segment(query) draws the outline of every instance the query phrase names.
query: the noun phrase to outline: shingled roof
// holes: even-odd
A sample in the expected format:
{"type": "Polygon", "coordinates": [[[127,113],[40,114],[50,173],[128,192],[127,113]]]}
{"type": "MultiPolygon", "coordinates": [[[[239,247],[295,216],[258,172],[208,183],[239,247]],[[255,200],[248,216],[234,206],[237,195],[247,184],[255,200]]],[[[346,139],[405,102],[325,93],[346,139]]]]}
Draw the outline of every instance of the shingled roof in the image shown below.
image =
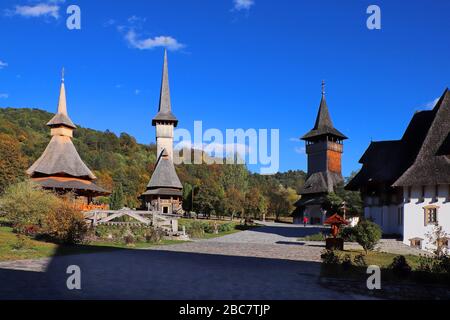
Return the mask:
{"type": "Polygon", "coordinates": [[[326,101],[324,92],[323,92],[315,124],[312,130],[311,130],[300,139],[304,140],[308,140],[312,139],[316,137],[327,135],[331,135],[343,140],[348,139],[345,135],[338,130],[334,128],[326,101]]]}
{"type": "Polygon", "coordinates": [[[75,178],[57,177],[43,177],[41,178],[35,178],[32,180],[45,188],[52,189],[74,190],[81,191],[86,191],[92,193],[92,192],[97,195],[106,195],[110,194],[110,192],[100,187],[93,182],[92,181],[75,178]]]}
{"type": "Polygon", "coordinates": [[[442,154],[443,150],[448,149],[448,138],[450,131],[450,93],[448,87],[432,111],[433,116],[433,120],[417,156],[414,162],[401,176],[393,185],[397,187],[402,186],[427,185],[450,184],[450,154],[442,154]]]}
{"type": "Polygon", "coordinates": [[[328,171],[321,172],[317,172],[310,175],[305,182],[304,186],[300,191],[300,195],[327,193],[333,192],[336,185],[343,182],[343,178],[341,174],[328,171]]]}
{"type": "Polygon", "coordinates": [[[26,172],[32,177],[39,175],[61,175],[61,174],[93,180],[97,178],[84,163],[75,148],[70,137],[57,135],[52,137],[49,144],[41,156],[26,172]]]}
{"type": "Polygon", "coordinates": [[[57,114],[48,124],[51,128],[67,127],[67,131],[52,131],[52,137],[47,147],[41,156],[26,172],[33,178],[45,176],[67,176],[89,180],[95,180],[96,177],[85,164],[80,157],[72,141],[72,132],[75,127],[67,115],[67,110],[64,80],[62,80],[61,85],[57,114]]]}
{"type": "Polygon", "coordinates": [[[177,175],[174,165],[167,152],[164,148],[158,158],[155,168],[149,183],[147,186],[147,190],[152,190],[160,188],[182,189],[183,187],[177,175]]]}
{"type": "Polygon", "coordinates": [[[64,83],[64,79],[62,79],[60,90],[59,100],[58,103],[57,112],[53,118],[46,125],[50,127],[65,126],[69,128],[74,129],[77,128],[69,117],[67,112],[66,97],[65,87],[64,83]]]}
{"type": "Polygon", "coordinates": [[[411,185],[415,184],[420,185],[435,184],[439,181],[450,181],[450,163],[448,157],[449,151],[448,141],[450,114],[448,110],[448,90],[446,90],[434,109],[418,112],[414,115],[401,140],[372,142],[359,161],[363,166],[356,176],[346,185],[346,190],[357,190],[369,183],[383,183],[389,186],[411,185]]]}
{"type": "Polygon", "coordinates": [[[173,123],[176,128],[178,122],[177,118],[173,114],[171,110],[171,103],[169,83],[168,67],[167,56],[167,50],[165,50],[164,56],[164,60],[161,86],[159,107],[157,115],[152,119],[152,125],[155,126],[157,122],[161,121],[173,123]]]}

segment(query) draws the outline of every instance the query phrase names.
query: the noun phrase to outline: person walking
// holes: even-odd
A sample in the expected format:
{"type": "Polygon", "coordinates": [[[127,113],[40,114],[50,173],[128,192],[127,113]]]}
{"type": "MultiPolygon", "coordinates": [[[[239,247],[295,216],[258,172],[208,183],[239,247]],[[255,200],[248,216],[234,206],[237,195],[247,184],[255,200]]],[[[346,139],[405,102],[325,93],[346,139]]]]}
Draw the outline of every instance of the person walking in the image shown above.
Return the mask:
{"type": "Polygon", "coordinates": [[[308,223],[308,218],[309,217],[305,216],[304,215],[303,222],[305,228],[308,223]]]}

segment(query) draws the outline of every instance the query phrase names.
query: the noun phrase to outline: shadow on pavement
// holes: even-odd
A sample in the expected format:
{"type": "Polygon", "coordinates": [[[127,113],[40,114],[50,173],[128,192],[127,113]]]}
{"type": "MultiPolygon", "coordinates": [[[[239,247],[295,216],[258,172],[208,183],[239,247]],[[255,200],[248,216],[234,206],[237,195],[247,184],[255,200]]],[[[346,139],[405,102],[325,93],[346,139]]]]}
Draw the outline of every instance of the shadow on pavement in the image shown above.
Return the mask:
{"type": "Polygon", "coordinates": [[[251,230],[255,232],[268,233],[274,234],[285,237],[298,237],[296,238],[304,237],[315,234],[322,233],[328,234],[330,229],[326,227],[294,227],[272,226],[262,226],[251,230]]]}
{"type": "Polygon", "coordinates": [[[58,256],[52,259],[45,272],[36,272],[0,269],[0,299],[168,299],[172,300],[185,299],[288,299],[349,299],[351,296],[323,288],[318,283],[320,264],[313,262],[303,262],[287,260],[191,253],[167,251],[118,249],[98,253],[58,256]],[[70,275],[65,272],[70,265],[78,265],[81,270],[81,290],[68,290],[66,284],[67,279],[70,275]]]}

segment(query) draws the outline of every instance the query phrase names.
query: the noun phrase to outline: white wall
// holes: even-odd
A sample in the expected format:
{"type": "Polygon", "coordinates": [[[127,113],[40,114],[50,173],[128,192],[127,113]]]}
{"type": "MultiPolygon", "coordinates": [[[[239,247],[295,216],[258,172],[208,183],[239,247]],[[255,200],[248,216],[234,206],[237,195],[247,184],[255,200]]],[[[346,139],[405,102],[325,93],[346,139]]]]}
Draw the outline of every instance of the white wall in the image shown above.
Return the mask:
{"type": "Polygon", "coordinates": [[[379,201],[375,197],[371,197],[368,202],[372,205],[364,207],[364,215],[366,219],[370,219],[379,225],[385,234],[403,234],[403,226],[398,221],[398,211],[399,205],[395,205],[383,206],[379,205],[379,201]]]}
{"type": "Polygon", "coordinates": [[[156,128],[157,156],[159,156],[164,148],[167,152],[171,160],[172,158],[173,160],[173,136],[174,128],[173,124],[165,124],[157,123],[156,128]]]}
{"type": "MultiPolygon", "coordinates": [[[[424,219],[424,207],[430,205],[434,205],[438,207],[437,220],[438,218],[438,224],[443,227],[444,231],[450,234],[450,203],[448,197],[449,188],[448,185],[440,185],[438,193],[438,202],[433,202],[435,195],[435,186],[426,186],[424,197],[424,201],[420,201],[422,191],[422,187],[413,187],[411,190],[411,196],[410,201],[404,204],[404,243],[409,245],[412,238],[422,238],[422,249],[432,249],[434,245],[429,242],[426,235],[429,232],[433,230],[433,225],[425,226],[424,219]]],[[[404,196],[407,201],[408,194],[407,187],[404,190],[404,196]]]]}

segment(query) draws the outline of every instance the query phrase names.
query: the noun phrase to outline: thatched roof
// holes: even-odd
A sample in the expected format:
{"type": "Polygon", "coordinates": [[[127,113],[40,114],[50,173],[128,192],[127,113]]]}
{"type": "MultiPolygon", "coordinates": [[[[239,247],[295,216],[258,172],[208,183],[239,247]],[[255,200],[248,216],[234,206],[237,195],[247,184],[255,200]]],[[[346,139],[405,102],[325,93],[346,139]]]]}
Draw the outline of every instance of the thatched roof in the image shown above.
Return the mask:
{"type": "Polygon", "coordinates": [[[147,186],[147,190],[163,189],[166,188],[173,189],[177,189],[181,190],[183,187],[178,177],[173,163],[165,149],[164,148],[158,159],[156,166],[149,183],[147,186]]]}
{"type": "Polygon", "coordinates": [[[177,118],[173,114],[171,110],[171,103],[169,83],[168,67],[167,56],[167,50],[165,50],[164,56],[164,60],[162,76],[162,80],[160,94],[160,99],[158,111],[157,115],[152,119],[152,125],[155,126],[158,121],[161,121],[173,123],[176,128],[178,122],[177,118]]]}
{"type": "Polygon", "coordinates": [[[328,135],[334,136],[342,140],[348,139],[347,137],[338,130],[334,128],[324,94],[322,94],[322,98],[320,104],[315,124],[312,130],[310,131],[301,138],[303,140],[308,140],[313,139],[317,137],[328,135]]]}
{"type": "Polygon", "coordinates": [[[51,138],[51,141],[41,156],[26,172],[32,177],[42,175],[59,175],[63,174],[69,176],[93,180],[97,178],[84,163],[76,150],[70,137],[56,135],[51,138]]]}

